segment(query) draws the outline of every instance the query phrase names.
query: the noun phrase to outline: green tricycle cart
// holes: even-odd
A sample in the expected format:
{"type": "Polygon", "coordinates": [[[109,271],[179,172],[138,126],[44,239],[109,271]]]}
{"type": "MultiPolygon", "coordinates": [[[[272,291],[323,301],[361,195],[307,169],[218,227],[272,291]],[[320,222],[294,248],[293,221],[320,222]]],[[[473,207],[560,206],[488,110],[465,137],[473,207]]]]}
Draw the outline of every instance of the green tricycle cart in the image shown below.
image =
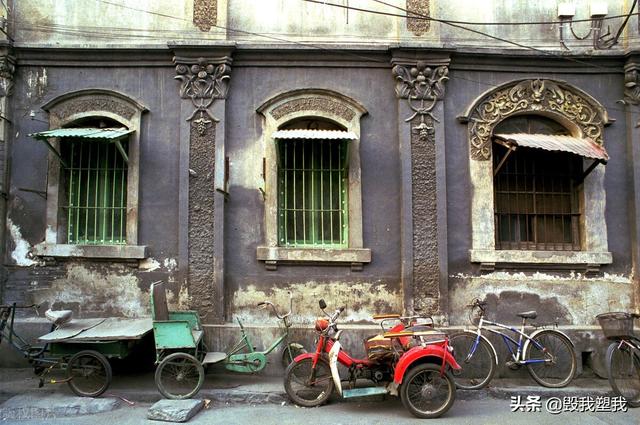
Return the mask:
{"type": "Polygon", "coordinates": [[[227,352],[208,352],[203,337],[204,333],[198,313],[194,311],[168,311],[164,282],[156,282],[151,285],[151,305],[156,352],[156,364],[155,381],[159,391],[165,397],[171,399],[188,399],[198,393],[204,381],[205,372],[204,367],[211,364],[223,363],[227,370],[243,373],[255,373],[264,369],[267,363],[267,355],[284,342],[282,357],[283,364],[287,366],[297,355],[306,352],[301,344],[289,342],[288,337],[291,324],[289,318],[292,308],[292,294],[289,292],[290,308],[288,313],[279,315],[274,305],[268,301],[258,303],[258,307],[270,307],[283,324],[283,333],[265,351],[256,351],[241,321],[237,319],[241,333],[240,340],[227,352]]]}

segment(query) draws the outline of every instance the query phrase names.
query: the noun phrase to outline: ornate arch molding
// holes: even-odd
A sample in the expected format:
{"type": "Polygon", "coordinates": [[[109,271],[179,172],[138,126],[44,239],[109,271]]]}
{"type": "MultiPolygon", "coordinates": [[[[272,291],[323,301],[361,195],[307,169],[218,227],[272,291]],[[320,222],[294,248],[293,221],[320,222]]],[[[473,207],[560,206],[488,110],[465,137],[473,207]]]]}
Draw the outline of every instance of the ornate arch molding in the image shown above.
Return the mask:
{"type": "Polygon", "coordinates": [[[358,120],[364,115],[368,113],[362,104],[340,93],[331,90],[321,89],[299,89],[280,94],[263,103],[256,111],[270,119],[278,126],[299,117],[312,116],[327,118],[345,127],[352,127],[354,120],[358,120]]]}
{"type": "Polygon", "coordinates": [[[86,89],[63,94],[46,103],[42,108],[50,114],[50,128],[56,128],[85,117],[94,116],[105,116],[116,120],[131,129],[134,128],[142,113],[148,110],[142,103],[120,92],[102,89],[86,89]]]}
{"type": "Polygon", "coordinates": [[[257,112],[264,116],[262,145],[264,150],[265,165],[263,179],[264,187],[260,188],[264,196],[265,206],[264,246],[257,246],[257,259],[264,261],[267,269],[273,270],[281,263],[296,263],[351,264],[353,270],[361,270],[362,264],[371,262],[371,250],[363,248],[360,151],[360,118],[368,112],[359,102],[335,91],[323,89],[302,89],[291,91],[274,96],[257,108],[257,112]],[[348,195],[349,213],[349,246],[345,249],[303,249],[278,246],[277,214],[278,210],[277,199],[277,150],[272,134],[284,124],[301,117],[323,118],[331,121],[354,133],[358,138],[349,143],[349,191],[348,195]]]}
{"type": "Polygon", "coordinates": [[[589,94],[563,81],[543,79],[523,79],[510,82],[485,92],[471,105],[459,119],[468,124],[471,159],[482,161],[491,159],[491,139],[495,126],[503,120],[512,116],[526,114],[535,114],[544,115],[557,120],[564,125],[578,137],[588,137],[599,144],[603,144],[603,128],[611,123],[604,107],[589,94]]]}

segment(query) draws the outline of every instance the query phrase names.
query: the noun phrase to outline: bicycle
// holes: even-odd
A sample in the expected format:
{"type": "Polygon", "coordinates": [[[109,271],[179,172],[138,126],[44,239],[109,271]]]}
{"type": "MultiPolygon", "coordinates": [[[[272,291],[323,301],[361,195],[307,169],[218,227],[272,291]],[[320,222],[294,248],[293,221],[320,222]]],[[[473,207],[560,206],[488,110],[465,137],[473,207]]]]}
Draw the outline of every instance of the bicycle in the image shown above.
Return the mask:
{"type": "Polygon", "coordinates": [[[615,393],[625,398],[630,407],[640,407],[640,340],[633,333],[633,322],[635,318],[639,318],[640,314],[619,312],[608,312],[596,316],[606,338],[613,341],[607,348],[606,365],[609,382],[615,393]]]}
{"type": "Polygon", "coordinates": [[[205,376],[204,366],[220,363],[228,370],[241,373],[256,373],[261,371],[267,366],[267,356],[279,346],[283,344],[282,359],[283,366],[287,367],[296,357],[307,352],[301,344],[289,341],[290,317],[292,313],[292,295],[289,291],[289,311],[281,316],[271,301],[264,301],[257,304],[257,308],[270,308],[278,319],[282,321],[282,328],[279,335],[270,346],[261,351],[257,351],[239,318],[236,318],[240,328],[240,339],[226,352],[209,351],[203,339],[204,333],[198,313],[194,311],[168,311],[164,282],[156,282],[151,285],[151,305],[156,353],[156,363],[155,382],[160,393],[165,397],[171,399],[186,399],[195,396],[202,386],[205,376]]]}
{"type": "Polygon", "coordinates": [[[537,311],[530,311],[516,314],[522,318],[521,330],[503,324],[485,319],[486,302],[475,299],[467,306],[471,308],[471,320],[476,309],[479,321],[475,330],[466,330],[450,337],[450,344],[453,348],[456,361],[462,366],[462,370],[453,372],[456,383],[459,389],[480,389],[488,385],[495,373],[498,363],[498,358],[496,350],[492,343],[482,334],[482,329],[501,336],[512,358],[506,363],[509,368],[516,370],[525,365],[533,379],[542,386],[553,388],[565,387],[573,378],[576,371],[577,361],[573,344],[567,335],[558,330],[539,327],[529,335],[525,331],[526,321],[537,317],[537,311]],[[485,326],[487,324],[511,331],[517,340],[502,332],[485,326]]]}

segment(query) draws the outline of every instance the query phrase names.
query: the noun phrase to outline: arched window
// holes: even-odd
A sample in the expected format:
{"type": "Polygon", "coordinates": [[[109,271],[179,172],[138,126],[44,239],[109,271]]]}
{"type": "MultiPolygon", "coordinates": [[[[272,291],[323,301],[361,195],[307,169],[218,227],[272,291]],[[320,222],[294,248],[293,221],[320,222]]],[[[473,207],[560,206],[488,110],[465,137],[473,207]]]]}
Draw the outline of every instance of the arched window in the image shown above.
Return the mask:
{"type": "Polygon", "coordinates": [[[362,270],[362,265],[371,261],[371,251],[363,246],[360,153],[360,119],[367,112],[359,103],[339,93],[322,89],[305,89],[283,93],[265,102],[257,111],[264,116],[263,129],[264,164],[262,173],[265,208],[264,227],[264,243],[257,247],[257,259],[265,262],[266,268],[273,271],[280,264],[349,264],[353,270],[362,270]]]}
{"type": "Polygon", "coordinates": [[[605,210],[604,173],[608,156],[604,147],[604,127],[610,124],[606,110],[590,95],[562,81],[539,79],[524,79],[509,82],[489,90],[477,98],[459,119],[467,124],[469,149],[471,247],[469,251],[471,262],[480,264],[484,270],[493,270],[498,264],[510,267],[551,265],[555,268],[592,271],[613,261],[608,248],[605,210]]]}
{"type": "Polygon", "coordinates": [[[139,163],[141,117],[146,108],[138,102],[118,92],[99,89],[88,89],[62,95],[42,107],[49,113],[49,130],[30,135],[45,143],[50,150],[47,193],[47,230],[44,242],[34,247],[35,255],[47,257],[77,257],[139,259],[146,257],[146,246],[138,246],[138,197],[139,163]]]}

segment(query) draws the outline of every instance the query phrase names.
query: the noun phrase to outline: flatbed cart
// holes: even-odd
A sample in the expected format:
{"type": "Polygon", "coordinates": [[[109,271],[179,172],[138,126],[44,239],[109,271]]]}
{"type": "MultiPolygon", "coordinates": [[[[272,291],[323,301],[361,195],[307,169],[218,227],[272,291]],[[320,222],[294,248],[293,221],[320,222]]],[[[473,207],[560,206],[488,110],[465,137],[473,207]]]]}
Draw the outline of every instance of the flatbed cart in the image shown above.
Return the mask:
{"type": "Polygon", "coordinates": [[[71,311],[46,311],[45,316],[53,323],[51,332],[38,338],[41,345],[33,346],[15,332],[15,309],[35,308],[37,312],[38,305],[0,305],[0,342],[6,341],[17,351],[23,354],[33,366],[35,374],[40,377],[40,387],[45,383],[66,383],[76,395],[88,397],[98,397],[108,389],[112,379],[112,369],[108,359],[123,359],[129,356],[136,345],[140,343],[144,336],[152,331],[153,327],[151,318],[119,318],[73,319],[71,311]],[[66,369],[66,378],[59,380],[46,378],[53,369],[66,369]]]}

